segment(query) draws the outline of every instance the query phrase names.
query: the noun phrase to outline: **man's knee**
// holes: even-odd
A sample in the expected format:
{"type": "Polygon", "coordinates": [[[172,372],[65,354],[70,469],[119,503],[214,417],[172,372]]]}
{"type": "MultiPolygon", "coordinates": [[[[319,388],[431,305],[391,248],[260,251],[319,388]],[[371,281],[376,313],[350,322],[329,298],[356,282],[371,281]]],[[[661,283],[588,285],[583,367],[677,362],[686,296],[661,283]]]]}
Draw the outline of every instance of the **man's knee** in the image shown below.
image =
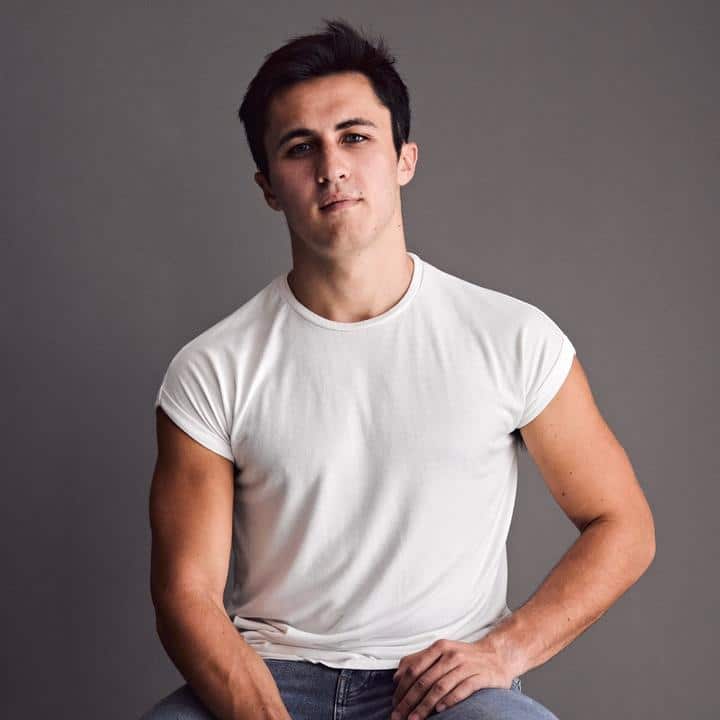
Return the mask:
{"type": "Polygon", "coordinates": [[[140,720],[216,720],[215,716],[206,708],[192,690],[189,685],[185,684],[174,691],[151,707],[141,716],[140,720]]]}

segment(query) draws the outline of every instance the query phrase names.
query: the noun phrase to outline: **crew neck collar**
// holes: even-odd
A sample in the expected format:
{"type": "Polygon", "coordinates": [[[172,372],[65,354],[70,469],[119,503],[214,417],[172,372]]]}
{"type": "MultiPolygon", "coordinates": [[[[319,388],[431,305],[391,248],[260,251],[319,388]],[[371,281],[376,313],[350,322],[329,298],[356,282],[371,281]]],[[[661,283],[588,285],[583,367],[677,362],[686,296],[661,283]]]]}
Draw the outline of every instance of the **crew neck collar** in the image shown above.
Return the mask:
{"type": "Polygon", "coordinates": [[[363,329],[386,322],[403,312],[412,301],[416,294],[421,284],[424,267],[422,259],[415,253],[411,251],[406,251],[413,261],[413,271],[409,286],[397,303],[381,314],[364,320],[353,322],[340,322],[329,319],[316,313],[300,302],[292,292],[287,279],[289,272],[283,273],[276,278],[276,285],[284,300],[304,319],[318,326],[333,330],[346,331],[353,331],[363,329]]]}

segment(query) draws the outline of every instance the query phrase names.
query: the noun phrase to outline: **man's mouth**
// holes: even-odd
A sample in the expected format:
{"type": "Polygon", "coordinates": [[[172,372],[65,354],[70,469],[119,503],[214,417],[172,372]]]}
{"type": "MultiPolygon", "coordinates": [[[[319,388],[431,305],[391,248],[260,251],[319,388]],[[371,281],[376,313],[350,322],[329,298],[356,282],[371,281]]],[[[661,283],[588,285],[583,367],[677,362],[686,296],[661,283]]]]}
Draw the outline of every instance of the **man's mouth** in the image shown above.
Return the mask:
{"type": "Polygon", "coordinates": [[[358,199],[345,199],[347,200],[336,201],[328,204],[320,208],[321,212],[333,212],[344,209],[344,208],[348,208],[356,204],[361,201],[358,199]]]}

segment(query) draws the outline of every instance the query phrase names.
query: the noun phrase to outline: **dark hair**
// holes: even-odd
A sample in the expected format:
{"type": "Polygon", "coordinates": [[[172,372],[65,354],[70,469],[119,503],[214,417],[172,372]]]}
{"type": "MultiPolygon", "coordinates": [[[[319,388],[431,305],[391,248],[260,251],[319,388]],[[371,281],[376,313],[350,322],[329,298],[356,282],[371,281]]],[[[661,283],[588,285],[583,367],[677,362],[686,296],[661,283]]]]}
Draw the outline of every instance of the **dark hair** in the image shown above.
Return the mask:
{"type": "Polygon", "coordinates": [[[293,37],[284,45],[267,56],[249,85],[237,114],[243,124],[252,156],[258,169],[268,179],[268,161],[263,139],[267,121],[267,110],[273,95],[280,90],[305,80],[337,73],[353,71],[363,73],[369,80],[379,101],[390,110],[394,146],[399,160],[401,146],[408,140],[410,128],[410,112],[408,89],[393,66],[397,59],[390,54],[382,37],[377,37],[373,43],[342,20],[324,20],[327,29],[321,33],[293,37]]]}

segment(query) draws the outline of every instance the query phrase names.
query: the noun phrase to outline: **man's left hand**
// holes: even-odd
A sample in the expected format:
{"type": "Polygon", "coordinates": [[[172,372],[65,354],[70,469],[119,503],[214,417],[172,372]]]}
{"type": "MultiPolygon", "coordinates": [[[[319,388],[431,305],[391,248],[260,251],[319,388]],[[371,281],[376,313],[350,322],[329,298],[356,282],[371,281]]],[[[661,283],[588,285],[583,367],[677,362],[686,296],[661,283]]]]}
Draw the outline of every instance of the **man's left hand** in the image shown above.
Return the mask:
{"type": "Polygon", "coordinates": [[[442,711],[465,699],[479,689],[492,687],[510,689],[514,676],[496,649],[482,639],[475,642],[465,642],[440,639],[424,650],[405,656],[401,661],[393,678],[396,683],[391,720],[424,720],[436,710],[442,711]]]}

